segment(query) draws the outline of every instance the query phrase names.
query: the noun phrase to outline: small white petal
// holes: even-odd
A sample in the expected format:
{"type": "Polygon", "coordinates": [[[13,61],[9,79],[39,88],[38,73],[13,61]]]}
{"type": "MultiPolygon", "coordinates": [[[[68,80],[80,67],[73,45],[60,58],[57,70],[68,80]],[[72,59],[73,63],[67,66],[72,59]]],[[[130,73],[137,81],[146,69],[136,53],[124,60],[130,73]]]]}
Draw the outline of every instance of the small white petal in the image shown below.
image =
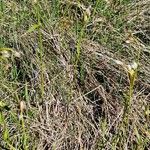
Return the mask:
{"type": "Polygon", "coordinates": [[[128,72],[129,71],[133,70],[132,69],[132,66],[131,65],[127,65],[128,72]]]}
{"type": "Polygon", "coordinates": [[[136,70],[138,66],[139,65],[135,62],[134,61],[131,65],[132,69],[136,70]]]}
{"type": "Polygon", "coordinates": [[[130,40],[128,40],[124,41],[128,44],[130,43],[130,40]]]}

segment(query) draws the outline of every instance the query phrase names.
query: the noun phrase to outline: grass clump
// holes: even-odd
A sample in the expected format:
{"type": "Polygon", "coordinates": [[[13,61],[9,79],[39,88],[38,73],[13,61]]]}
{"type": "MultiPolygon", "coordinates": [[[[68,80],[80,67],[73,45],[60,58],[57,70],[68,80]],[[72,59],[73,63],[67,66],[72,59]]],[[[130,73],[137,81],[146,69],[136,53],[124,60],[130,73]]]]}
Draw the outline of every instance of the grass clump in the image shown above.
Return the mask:
{"type": "Polygon", "coordinates": [[[62,1],[54,0],[50,1],[46,0],[42,1],[31,0],[17,1],[0,1],[0,64],[0,149],[41,150],[74,150],[103,150],[101,149],[116,150],[133,149],[148,150],[150,138],[149,123],[150,107],[149,103],[150,95],[150,65],[149,61],[150,57],[149,11],[150,5],[149,1],[132,1],[128,0],[112,1],[101,0],[93,1],[72,1],[68,0],[62,1]]]}

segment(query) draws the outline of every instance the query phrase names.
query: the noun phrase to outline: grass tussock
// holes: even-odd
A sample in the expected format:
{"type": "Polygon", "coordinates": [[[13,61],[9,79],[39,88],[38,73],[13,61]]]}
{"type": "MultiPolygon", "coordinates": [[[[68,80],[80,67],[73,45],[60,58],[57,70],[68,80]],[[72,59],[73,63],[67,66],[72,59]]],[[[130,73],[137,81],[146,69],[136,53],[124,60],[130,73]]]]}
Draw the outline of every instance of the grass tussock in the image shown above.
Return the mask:
{"type": "Polygon", "coordinates": [[[124,0],[116,1],[99,0],[95,1],[90,0],[86,1],[72,1],[68,0],[62,1],[57,0],[49,1],[27,0],[19,1],[0,1],[0,64],[0,149],[25,150],[101,150],[123,150],[127,149],[148,150],[150,138],[150,67],[150,25],[149,21],[150,17],[150,4],[149,0],[137,1],[124,0]]]}

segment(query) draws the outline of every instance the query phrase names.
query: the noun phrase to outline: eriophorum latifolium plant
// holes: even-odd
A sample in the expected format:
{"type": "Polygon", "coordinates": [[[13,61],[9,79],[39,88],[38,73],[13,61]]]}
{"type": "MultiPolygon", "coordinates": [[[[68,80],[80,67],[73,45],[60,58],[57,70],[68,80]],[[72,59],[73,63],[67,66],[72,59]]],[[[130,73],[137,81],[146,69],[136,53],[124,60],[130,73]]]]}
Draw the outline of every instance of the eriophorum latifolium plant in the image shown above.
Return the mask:
{"type": "Polygon", "coordinates": [[[134,85],[137,77],[137,73],[138,65],[135,61],[133,63],[127,66],[128,75],[129,83],[129,98],[127,104],[128,108],[129,106],[129,112],[130,110],[130,109],[132,101],[133,96],[134,92],[133,94],[134,90],[134,85]]]}
{"type": "MultiPolygon", "coordinates": [[[[116,64],[118,64],[122,66],[126,72],[128,77],[129,85],[129,90],[127,96],[125,98],[125,103],[124,114],[126,118],[128,116],[129,115],[131,106],[132,105],[132,101],[134,93],[134,85],[137,78],[138,63],[135,61],[134,60],[131,64],[127,65],[120,61],[116,60],[115,59],[116,64]]],[[[129,119],[125,118],[126,119],[128,120],[129,119]]]]}
{"type": "Polygon", "coordinates": [[[95,1],[91,0],[24,0],[20,1],[12,0],[1,0],[0,3],[0,149],[17,150],[129,150],[148,150],[150,138],[149,129],[150,120],[149,119],[150,80],[149,25],[149,0],[138,1],[124,0],[99,0],[95,1]],[[130,64],[129,61],[138,59],[130,64]]]}

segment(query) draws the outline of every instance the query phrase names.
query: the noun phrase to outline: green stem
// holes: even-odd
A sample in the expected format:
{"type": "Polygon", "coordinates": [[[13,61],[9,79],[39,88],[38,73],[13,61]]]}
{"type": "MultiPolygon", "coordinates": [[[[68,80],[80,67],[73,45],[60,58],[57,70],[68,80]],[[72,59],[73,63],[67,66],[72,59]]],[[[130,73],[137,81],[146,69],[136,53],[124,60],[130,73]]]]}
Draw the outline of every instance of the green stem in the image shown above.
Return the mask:
{"type": "Polygon", "coordinates": [[[43,72],[44,74],[44,71],[43,67],[44,69],[43,64],[43,49],[42,36],[40,28],[41,24],[40,18],[41,20],[40,10],[37,4],[37,17],[39,26],[38,31],[39,46],[40,54],[40,68],[41,74],[40,72],[41,80],[41,84],[40,88],[41,90],[41,96],[43,99],[44,93],[44,77],[43,72]]]}

